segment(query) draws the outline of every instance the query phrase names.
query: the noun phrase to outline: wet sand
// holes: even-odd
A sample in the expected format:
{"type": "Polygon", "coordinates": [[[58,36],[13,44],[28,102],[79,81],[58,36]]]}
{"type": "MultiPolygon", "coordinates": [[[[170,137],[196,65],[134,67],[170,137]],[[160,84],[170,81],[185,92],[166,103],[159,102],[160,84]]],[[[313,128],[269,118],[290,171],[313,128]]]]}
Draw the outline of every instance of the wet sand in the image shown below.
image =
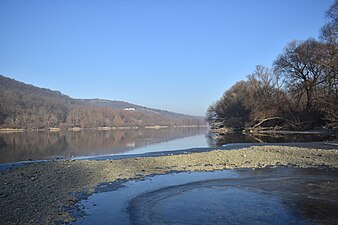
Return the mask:
{"type": "Polygon", "coordinates": [[[330,149],[321,149],[284,146],[254,146],[230,151],[224,150],[213,150],[208,152],[192,153],[154,157],[145,157],[111,160],[69,160],[27,164],[25,166],[1,172],[0,195],[0,218],[1,224],[50,224],[56,221],[70,222],[77,220],[69,215],[65,208],[72,206],[78,201],[76,193],[89,194],[93,193],[98,185],[105,182],[111,183],[116,181],[143,177],[152,174],[164,174],[174,171],[210,171],[237,168],[259,168],[285,166],[307,168],[338,168],[338,149],[334,146],[330,149]]]}

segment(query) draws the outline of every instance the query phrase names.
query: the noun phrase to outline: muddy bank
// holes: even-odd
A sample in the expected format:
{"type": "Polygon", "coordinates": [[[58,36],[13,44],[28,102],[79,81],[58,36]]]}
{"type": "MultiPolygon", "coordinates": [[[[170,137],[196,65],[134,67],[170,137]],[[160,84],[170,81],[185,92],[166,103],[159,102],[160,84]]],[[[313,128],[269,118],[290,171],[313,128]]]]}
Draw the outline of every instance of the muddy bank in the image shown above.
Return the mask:
{"type": "Polygon", "coordinates": [[[157,157],[137,158],[98,161],[94,160],[61,161],[31,164],[11,170],[1,172],[0,195],[0,220],[2,224],[45,224],[57,221],[70,221],[74,220],[64,210],[64,208],[75,204],[76,200],[74,193],[80,192],[87,193],[92,193],[97,185],[104,182],[111,182],[124,179],[138,178],[153,174],[163,174],[173,171],[208,171],[238,168],[261,168],[269,166],[316,167],[338,168],[338,149],[317,149],[281,146],[254,146],[233,151],[215,150],[208,152],[190,153],[157,157]]]}

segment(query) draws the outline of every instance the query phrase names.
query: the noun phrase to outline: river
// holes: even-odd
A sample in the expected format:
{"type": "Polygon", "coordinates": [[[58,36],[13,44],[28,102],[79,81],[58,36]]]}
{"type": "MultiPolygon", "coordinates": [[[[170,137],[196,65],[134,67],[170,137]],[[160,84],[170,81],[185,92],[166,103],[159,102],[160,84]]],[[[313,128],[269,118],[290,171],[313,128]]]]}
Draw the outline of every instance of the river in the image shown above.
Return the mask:
{"type": "Polygon", "coordinates": [[[9,163],[39,160],[47,160],[71,158],[86,158],[102,156],[113,156],[137,154],[165,151],[170,151],[193,148],[217,147],[231,143],[255,143],[259,142],[272,143],[286,142],[319,141],[334,140],[333,136],[309,135],[292,135],[256,137],[240,134],[231,134],[215,139],[208,135],[207,128],[164,128],[160,129],[139,129],[109,130],[105,131],[101,130],[61,131],[59,132],[31,132],[0,133],[0,163],[9,163]]]}

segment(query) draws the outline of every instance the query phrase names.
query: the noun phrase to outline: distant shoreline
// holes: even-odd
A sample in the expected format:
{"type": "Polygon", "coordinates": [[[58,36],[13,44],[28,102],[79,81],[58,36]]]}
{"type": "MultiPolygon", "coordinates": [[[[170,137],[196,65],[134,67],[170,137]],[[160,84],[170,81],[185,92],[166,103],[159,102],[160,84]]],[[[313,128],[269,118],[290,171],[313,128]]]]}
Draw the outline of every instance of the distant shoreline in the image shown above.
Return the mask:
{"type": "Polygon", "coordinates": [[[48,131],[51,132],[68,131],[72,131],[93,130],[119,130],[140,129],[158,129],[179,128],[206,128],[209,126],[205,125],[176,125],[172,126],[168,125],[152,125],[148,126],[130,126],[110,127],[101,127],[83,128],[79,127],[67,128],[45,128],[41,129],[37,128],[26,128],[28,129],[20,128],[0,128],[0,133],[6,133],[25,132],[48,131]]]}
{"type": "Polygon", "coordinates": [[[320,149],[313,146],[305,148],[292,146],[272,145],[257,145],[243,147],[232,151],[220,150],[214,150],[202,152],[184,152],[154,157],[144,157],[109,160],[73,160],[55,161],[27,164],[23,166],[1,172],[0,193],[0,219],[5,224],[49,224],[58,221],[72,221],[77,220],[62,209],[73,206],[78,200],[76,193],[83,193],[83,196],[87,196],[94,192],[96,187],[100,184],[139,178],[154,174],[165,174],[175,171],[209,171],[240,168],[260,168],[286,166],[306,168],[310,167],[317,168],[338,169],[338,150],[336,145],[328,146],[329,149],[320,149]]]}

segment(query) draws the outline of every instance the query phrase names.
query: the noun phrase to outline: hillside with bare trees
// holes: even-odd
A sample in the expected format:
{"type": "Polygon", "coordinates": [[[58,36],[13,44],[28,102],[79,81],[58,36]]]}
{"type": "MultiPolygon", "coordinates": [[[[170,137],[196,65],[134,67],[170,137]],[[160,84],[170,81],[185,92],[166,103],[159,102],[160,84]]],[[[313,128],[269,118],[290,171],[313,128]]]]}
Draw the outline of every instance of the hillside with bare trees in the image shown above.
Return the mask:
{"type": "Polygon", "coordinates": [[[14,80],[0,75],[0,128],[27,129],[69,128],[75,128],[122,127],[168,126],[197,125],[204,124],[203,118],[176,113],[156,109],[152,109],[120,101],[114,101],[99,99],[74,99],[59,92],[37,87],[14,80]]]}

